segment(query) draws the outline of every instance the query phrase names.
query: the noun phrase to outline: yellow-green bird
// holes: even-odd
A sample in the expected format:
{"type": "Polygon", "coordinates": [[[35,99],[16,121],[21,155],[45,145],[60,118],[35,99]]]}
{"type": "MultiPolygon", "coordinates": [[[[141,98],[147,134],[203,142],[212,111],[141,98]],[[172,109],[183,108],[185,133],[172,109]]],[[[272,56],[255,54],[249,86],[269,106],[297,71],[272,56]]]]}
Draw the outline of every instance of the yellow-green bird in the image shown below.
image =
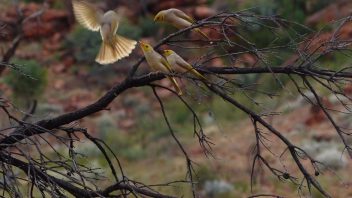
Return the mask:
{"type": "Polygon", "coordinates": [[[113,63],[129,55],[135,47],[137,43],[136,41],[120,36],[116,34],[119,24],[121,17],[114,11],[110,10],[103,14],[101,11],[97,10],[90,4],[82,0],[74,0],[72,1],[74,13],[77,20],[81,25],[90,30],[95,31],[100,31],[102,39],[102,43],[98,54],[95,60],[101,64],[108,64],[113,63]]]}
{"type": "MultiPolygon", "coordinates": [[[[195,20],[191,17],[186,14],[182,11],[178,9],[172,8],[169,9],[160,11],[159,11],[154,18],[154,21],[159,22],[164,22],[172,25],[179,29],[187,28],[188,27],[195,23],[195,20]]],[[[201,35],[208,40],[210,40],[209,37],[198,28],[194,28],[196,29],[192,29],[201,35]]]]}
{"type": "MultiPolygon", "coordinates": [[[[147,62],[150,67],[155,71],[160,71],[166,73],[171,73],[172,71],[171,65],[170,65],[164,57],[154,50],[152,46],[147,43],[140,41],[140,46],[143,52],[147,62]]],[[[175,78],[168,76],[166,77],[170,80],[179,96],[182,95],[182,92],[175,78]]]]}
{"type": "Polygon", "coordinates": [[[172,50],[168,49],[163,51],[163,56],[166,57],[167,60],[172,67],[173,70],[177,72],[183,73],[187,73],[189,72],[196,77],[203,80],[207,80],[206,78],[192,67],[192,65],[185,61],[185,60],[172,50]]]}

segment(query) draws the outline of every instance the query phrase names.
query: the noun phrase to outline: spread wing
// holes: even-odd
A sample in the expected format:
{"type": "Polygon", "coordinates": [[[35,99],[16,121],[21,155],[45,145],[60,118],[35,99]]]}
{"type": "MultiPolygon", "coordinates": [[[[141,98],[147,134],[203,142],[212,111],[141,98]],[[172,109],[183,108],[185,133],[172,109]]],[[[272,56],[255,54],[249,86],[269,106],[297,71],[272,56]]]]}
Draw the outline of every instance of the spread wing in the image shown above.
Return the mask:
{"type": "Polygon", "coordinates": [[[173,11],[176,16],[181,18],[191,23],[195,23],[195,20],[191,17],[186,14],[182,11],[177,9],[173,9],[173,11]]]}
{"type": "Polygon", "coordinates": [[[92,5],[84,1],[80,0],[74,0],[72,1],[74,13],[77,20],[80,24],[90,30],[94,31],[98,31],[100,26],[100,22],[102,15],[102,13],[98,12],[92,5]]]}

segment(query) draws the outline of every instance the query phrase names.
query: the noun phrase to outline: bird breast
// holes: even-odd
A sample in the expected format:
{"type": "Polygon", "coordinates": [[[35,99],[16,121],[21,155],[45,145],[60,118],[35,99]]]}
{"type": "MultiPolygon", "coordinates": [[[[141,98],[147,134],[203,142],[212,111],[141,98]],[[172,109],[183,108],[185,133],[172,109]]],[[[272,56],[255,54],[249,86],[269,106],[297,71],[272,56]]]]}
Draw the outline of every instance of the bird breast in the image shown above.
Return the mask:
{"type": "Polygon", "coordinates": [[[162,57],[158,53],[154,51],[149,51],[151,52],[145,52],[145,57],[149,65],[152,69],[152,70],[157,71],[167,72],[168,70],[162,65],[161,61],[162,57]]]}
{"type": "Polygon", "coordinates": [[[153,55],[152,51],[148,51],[150,52],[144,52],[146,60],[147,60],[148,64],[149,66],[150,64],[150,68],[151,66],[153,70],[157,70],[153,67],[156,67],[153,65],[156,65],[157,61],[155,60],[157,60],[153,55]]]}

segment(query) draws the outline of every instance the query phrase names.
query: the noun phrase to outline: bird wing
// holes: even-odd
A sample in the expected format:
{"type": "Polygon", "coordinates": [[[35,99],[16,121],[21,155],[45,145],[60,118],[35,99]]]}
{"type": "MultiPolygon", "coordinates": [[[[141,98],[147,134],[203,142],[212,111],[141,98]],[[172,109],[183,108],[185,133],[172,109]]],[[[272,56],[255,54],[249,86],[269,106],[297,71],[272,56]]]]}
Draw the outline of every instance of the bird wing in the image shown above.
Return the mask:
{"type": "Polygon", "coordinates": [[[186,74],[188,72],[192,73],[192,74],[200,79],[207,80],[205,77],[196,70],[194,69],[192,65],[191,65],[187,62],[181,58],[182,59],[176,60],[176,64],[180,66],[184,69],[186,70],[186,74]]]}
{"type": "Polygon", "coordinates": [[[119,24],[119,21],[115,21],[117,22],[111,23],[111,32],[113,35],[116,34],[119,24]]]}
{"type": "MultiPolygon", "coordinates": [[[[177,92],[178,95],[181,96],[183,94],[182,91],[179,86],[175,78],[173,77],[168,76],[166,77],[170,80],[174,87],[177,92]]],[[[169,64],[165,58],[161,58],[160,61],[165,68],[170,72],[172,72],[172,68],[170,64],[169,64]]]]}
{"type": "Polygon", "coordinates": [[[195,21],[194,19],[186,14],[182,11],[177,9],[173,9],[174,13],[177,17],[181,18],[191,23],[194,23],[195,21]]]}
{"type": "Polygon", "coordinates": [[[171,66],[167,61],[165,58],[160,58],[160,61],[165,68],[170,72],[172,72],[173,71],[171,66]]]}
{"type": "Polygon", "coordinates": [[[188,72],[189,71],[193,69],[193,68],[189,63],[182,59],[177,59],[176,62],[176,64],[180,66],[188,72]]]}
{"type": "Polygon", "coordinates": [[[72,1],[74,13],[77,20],[80,24],[90,30],[94,31],[98,31],[100,26],[101,16],[102,18],[102,13],[98,11],[90,4],[84,1],[78,0],[74,0],[72,1]]]}

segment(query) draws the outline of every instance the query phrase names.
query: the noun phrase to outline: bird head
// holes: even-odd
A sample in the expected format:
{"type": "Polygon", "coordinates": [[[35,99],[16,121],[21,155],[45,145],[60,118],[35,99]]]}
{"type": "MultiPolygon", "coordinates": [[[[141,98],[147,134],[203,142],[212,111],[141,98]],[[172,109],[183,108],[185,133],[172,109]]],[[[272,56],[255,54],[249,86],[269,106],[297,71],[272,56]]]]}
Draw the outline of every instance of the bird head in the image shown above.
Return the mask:
{"type": "Polygon", "coordinates": [[[139,41],[140,46],[143,51],[144,52],[148,52],[153,50],[152,46],[149,44],[142,41],[139,41]]]}
{"type": "Polygon", "coordinates": [[[163,53],[164,56],[167,57],[175,52],[172,50],[164,50],[163,53]]]}
{"type": "Polygon", "coordinates": [[[155,23],[156,22],[160,22],[164,21],[165,14],[164,11],[160,11],[160,13],[159,11],[155,17],[154,18],[155,23]]]}

